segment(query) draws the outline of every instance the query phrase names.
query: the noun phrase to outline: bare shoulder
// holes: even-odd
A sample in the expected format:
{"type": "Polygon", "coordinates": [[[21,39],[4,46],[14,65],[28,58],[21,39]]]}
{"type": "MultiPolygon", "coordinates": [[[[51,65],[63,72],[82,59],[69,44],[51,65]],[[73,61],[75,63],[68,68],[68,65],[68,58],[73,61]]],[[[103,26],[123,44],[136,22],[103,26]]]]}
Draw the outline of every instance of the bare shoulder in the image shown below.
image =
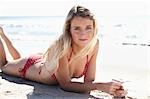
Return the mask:
{"type": "Polygon", "coordinates": [[[98,49],[99,47],[99,39],[97,39],[97,44],[96,42],[95,48],[98,49]]]}
{"type": "Polygon", "coordinates": [[[97,41],[91,53],[89,53],[89,57],[97,56],[99,49],[99,39],[97,39],[97,41]]]}
{"type": "Polygon", "coordinates": [[[93,54],[96,54],[98,52],[99,48],[99,39],[97,39],[97,41],[96,45],[95,45],[93,50],[93,54]]]}

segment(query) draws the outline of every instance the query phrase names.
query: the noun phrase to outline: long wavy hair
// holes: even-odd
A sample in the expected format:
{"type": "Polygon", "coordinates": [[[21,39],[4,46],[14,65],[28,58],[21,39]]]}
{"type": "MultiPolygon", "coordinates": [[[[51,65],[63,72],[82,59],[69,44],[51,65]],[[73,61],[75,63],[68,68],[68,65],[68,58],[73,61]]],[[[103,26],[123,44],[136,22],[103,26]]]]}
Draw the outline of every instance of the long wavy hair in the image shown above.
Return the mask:
{"type": "Polygon", "coordinates": [[[92,40],[79,52],[69,61],[71,62],[73,60],[78,58],[79,57],[83,57],[85,56],[92,51],[93,51],[94,46],[96,45],[97,39],[97,27],[96,20],[94,16],[90,11],[90,10],[84,7],[80,6],[74,6],[69,12],[66,19],[63,30],[63,34],[61,34],[59,38],[50,46],[44,54],[43,56],[45,60],[45,63],[46,67],[52,69],[50,70],[57,68],[59,65],[59,59],[63,57],[69,50],[72,44],[72,38],[70,30],[71,25],[71,21],[72,21],[74,17],[78,17],[87,18],[91,20],[93,20],[94,32],[94,34],[92,40]]]}

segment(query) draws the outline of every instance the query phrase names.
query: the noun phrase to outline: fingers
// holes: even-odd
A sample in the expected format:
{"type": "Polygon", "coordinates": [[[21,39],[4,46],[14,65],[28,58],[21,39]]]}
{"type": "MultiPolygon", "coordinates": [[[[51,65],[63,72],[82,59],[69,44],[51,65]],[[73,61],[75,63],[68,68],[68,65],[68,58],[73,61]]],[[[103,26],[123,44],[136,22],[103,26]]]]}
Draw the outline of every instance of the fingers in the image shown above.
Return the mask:
{"type": "Polygon", "coordinates": [[[112,84],[112,88],[117,89],[115,90],[122,89],[123,89],[123,87],[121,83],[119,82],[113,82],[112,84]]]}
{"type": "Polygon", "coordinates": [[[114,96],[118,96],[121,97],[126,95],[124,94],[126,94],[122,85],[122,83],[118,82],[112,82],[112,84],[110,88],[109,93],[114,96]]]}
{"type": "Polygon", "coordinates": [[[115,94],[116,90],[120,88],[120,85],[114,82],[110,82],[109,92],[112,96],[113,95],[115,94]]]}
{"type": "Polygon", "coordinates": [[[123,90],[116,90],[114,96],[118,96],[121,97],[126,95],[125,91],[123,90]]]}
{"type": "Polygon", "coordinates": [[[117,81],[113,81],[111,82],[106,83],[107,87],[106,85],[105,89],[106,87],[105,92],[106,92],[114,96],[122,96],[120,97],[125,96],[125,92],[123,86],[122,87],[122,82],[117,81]]]}

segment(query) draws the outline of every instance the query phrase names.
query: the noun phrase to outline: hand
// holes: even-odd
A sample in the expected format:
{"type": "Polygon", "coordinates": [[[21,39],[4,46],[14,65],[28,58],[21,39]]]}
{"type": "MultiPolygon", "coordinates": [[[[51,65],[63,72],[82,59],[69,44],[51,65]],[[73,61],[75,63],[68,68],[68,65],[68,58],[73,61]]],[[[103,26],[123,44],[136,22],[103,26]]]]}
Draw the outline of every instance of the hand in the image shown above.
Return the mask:
{"type": "MultiPolygon", "coordinates": [[[[118,90],[122,89],[122,87],[121,83],[117,82],[107,82],[109,83],[104,83],[104,92],[108,93],[114,96],[120,94],[120,91],[118,90]]],[[[122,95],[122,92],[121,93],[122,95]]]]}
{"type": "Polygon", "coordinates": [[[124,90],[123,86],[122,85],[124,82],[124,80],[123,82],[120,78],[120,80],[112,79],[113,83],[114,82],[122,83],[121,84],[120,88],[118,89],[116,89],[114,96],[115,97],[125,97],[127,94],[127,90],[124,90]]]}
{"type": "Polygon", "coordinates": [[[114,97],[119,97],[117,98],[125,97],[127,95],[127,91],[123,89],[123,87],[115,91],[114,97]]]}

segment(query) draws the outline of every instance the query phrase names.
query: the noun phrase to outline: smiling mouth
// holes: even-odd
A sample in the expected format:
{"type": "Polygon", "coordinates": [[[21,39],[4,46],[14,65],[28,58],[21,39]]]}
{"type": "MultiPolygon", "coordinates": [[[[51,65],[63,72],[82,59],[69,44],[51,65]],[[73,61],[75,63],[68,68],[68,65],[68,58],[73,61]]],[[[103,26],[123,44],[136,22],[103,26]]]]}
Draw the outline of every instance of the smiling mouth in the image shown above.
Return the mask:
{"type": "Polygon", "coordinates": [[[78,39],[81,41],[87,41],[89,39],[78,39]]]}

